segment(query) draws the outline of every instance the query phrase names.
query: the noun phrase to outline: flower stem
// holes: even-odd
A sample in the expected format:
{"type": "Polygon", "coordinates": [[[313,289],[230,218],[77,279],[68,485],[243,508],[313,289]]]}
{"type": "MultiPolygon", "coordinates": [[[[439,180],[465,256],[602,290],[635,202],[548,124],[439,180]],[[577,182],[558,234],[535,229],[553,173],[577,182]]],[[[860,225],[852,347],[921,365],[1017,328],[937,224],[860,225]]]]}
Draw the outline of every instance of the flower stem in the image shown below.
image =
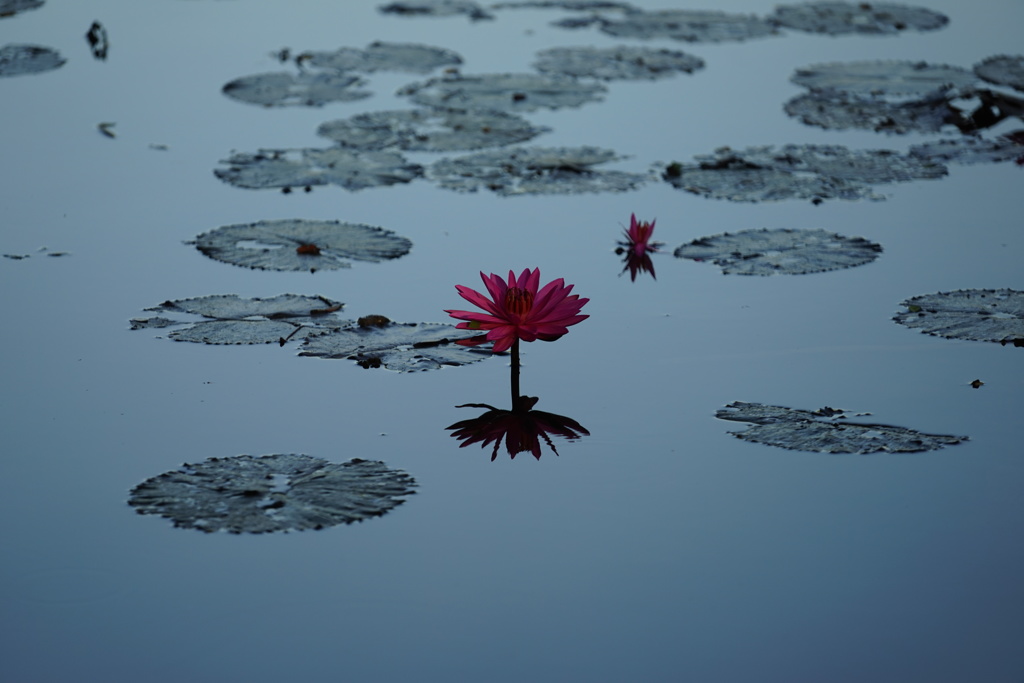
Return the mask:
{"type": "Polygon", "coordinates": [[[513,342],[511,349],[511,388],[512,410],[517,411],[520,406],[520,367],[519,344],[520,339],[516,338],[513,342]]]}

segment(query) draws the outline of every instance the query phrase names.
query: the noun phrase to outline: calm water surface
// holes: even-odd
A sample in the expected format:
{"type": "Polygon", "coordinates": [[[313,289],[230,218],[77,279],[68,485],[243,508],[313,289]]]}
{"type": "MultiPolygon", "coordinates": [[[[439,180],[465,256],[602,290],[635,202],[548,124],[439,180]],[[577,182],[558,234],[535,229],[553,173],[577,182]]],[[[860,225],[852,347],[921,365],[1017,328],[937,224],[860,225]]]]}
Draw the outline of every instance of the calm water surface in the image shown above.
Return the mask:
{"type": "MultiPolygon", "coordinates": [[[[958,288],[1022,288],[1021,169],[1012,164],[951,167],[948,178],[882,187],[887,202],[736,204],[703,199],[658,183],[624,194],[505,198],[443,191],[427,181],[354,193],[328,186],[307,194],[241,190],[219,182],[211,172],[230,151],[326,145],[314,132],[322,121],[408,105],[394,90],[421,77],[396,73],[370,76],[374,98],[315,109],[264,109],[230,101],[219,88],[238,76],[280,69],[270,51],[364,47],[374,40],[422,42],[460,52],[466,73],[528,70],[537,50],[555,46],[629,44],[593,31],[564,31],[548,25],[561,11],[507,10],[493,22],[385,17],[370,0],[51,2],[0,23],[0,43],[48,44],[69,59],[57,72],[2,79],[0,252],[32,257],[0,260],[0,295],[6,322],[0,348],[2,558],[0,565],[0,679],[7,681],[1016,681],[1024,680],[1024,468],[1021,421],[1024,351],[928,337],[890,321],[905,297],[958,288]],[[293,347],[206,347],[129,331],[127,320],[165,300],[212,294],[319,294],[345,302],[350,318],[377,312],[399,321],[443,321],[445,308],[462,307],[454,284],[479,285],[478,273],[529,267],[575,284],[591,317],[556,343],[524,346],[523,391],[541,398],[538,408],[572,416],[593,434],[543,457],[489,460],[489,451],[459,447],[443,428],[473,414],[462,402],[508,403],[507,359],[412,375],[360,369],[348,361],[297,358],[293,347]],[[207,535],[134,513],[125,503],[131,486],[182,463],[243,453],[304,453],[332,460],[380,459],[417,477],[420,492],[386,517],[324,531],[264,536],[207,535]],[[335,219],[384,226],[415,242],[405,259],[313,274],[248,271],[206,259],[184,242],[216,226],[276,218],[335,219]],[[736,440],[714,411],[733,400],[873,413],[870,420],[972,439],[942,451],[905,455],[830,456],[777,449],[736,440]],[[863,268],[797,277],[743,278],[670,256],[671,249],[702,235],[760,227],[821,228],[880,242],[883,256],[863,268]],[[614,243],[631,212],[652,220],[669,253],[654,257],[659,279],[620,277],[614,243]],[[91,59],[83,35],[97,18],[111,35],[108,61],[91,59]],[[99,122],[115,122],[116,140],[98,134],[99,122]]],[[[657,82],[614,82],[604,102],[528,117],[555,129],[536,145],[600,145],[632,157],[613,166],[632,171],[730,146],[817,142],[902,150],[926,137],[812,130],[783,114],[793,70],[813,63],[865,59],[916,59],[967,67],[993,54],[1019,54],[1024,5],[1016,0],[929,3],[952,19],[944,30],[882,39],[796,34],[742,43],[695,45],[650,41],[705,58],[705,70],[657,82]]],[[[715,9],[768,14],[773,4],[749,0],[716,4],[715,9]]]]}

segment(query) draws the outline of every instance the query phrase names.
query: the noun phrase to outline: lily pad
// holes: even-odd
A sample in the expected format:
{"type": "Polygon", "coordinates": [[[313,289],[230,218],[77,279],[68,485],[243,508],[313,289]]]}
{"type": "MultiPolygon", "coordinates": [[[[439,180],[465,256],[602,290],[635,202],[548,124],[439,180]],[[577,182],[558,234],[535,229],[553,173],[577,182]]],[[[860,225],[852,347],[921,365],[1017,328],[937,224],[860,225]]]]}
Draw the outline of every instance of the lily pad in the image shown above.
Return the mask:
{"type": "Polygon", "coordinates": [[[729,41],[741,41],[778,34],[776,27],[766,20],[752,15],[730,14],[718,11],[682,10],[660,10],[651,12],[641,11],[630,12],[618,19],[600,18],[600,30],[610,35],[621,38],[655,39],[666,38],[690,42],[710,43],[729,41]]]}
{"type": "Polygon", "coordinates": [[[723,273],[744,275],[805,274],[848,268],[865,264],[875,260],[882,251],[882,246],[859,237],[847,237],[820,229],[763,229],[742,231],[700,238],[677,248],[673,254],[678,258],[685,258],[697,261],[710,261],[721,267],[723,273]]]}
{"type": "Polygon", "coordinates": [[[297,58],[304,64],[323,69],[333,69],[339,71],[357,71],[361,72],[396,71],[419,73],[428,73],[438,68],[462,65],[463,58],[453,51],[442,48],[410,43],[394,43],[375,41],[365,49],[341,48],[335,51],[305,51],[297,58]]]}
{"type": "Polygon", "coordinates": [[[562,194],[588,192],[621,192],[635,189],[648,181],[647,175],[616,171],[595,170],[593,166],[620,159],[613,151],[591,147],[559,148],[520,147],[488,151],[450,159],[442,159],[428,168],[427,176],[447,189],[469,192],[484,188],[505,196],[531,194],[562,194]]]}
{"type": "Polygon", "coordinates": [[[1024,143],[1014,138],[1012,134],[994,139],[967,137],[934,141],[911,146],[909,150],[910,155],[941,162],[953,162],[965,164],[1002,162],[1015,160],[1024,155],[1024,143]]]}
{"type": "Polygon", "coordinates": [[[835,413],[830,410],[808,411],[756,403],[734,402],[716,412],[716,417],[725,420],[753,423],[753,426],[744,431],[730,433],[743,440],[789,449],[809,452],[867,454],[880,452],[897,453],[921,452],[940,449],[946,446],[958,444],[968,440],[967,436],[934,435],[896,426],[833,421],[825,419],[835,413]]]}
{"type": "Polygon", "coordinates": [[[608,0],[526,0],[522,1],[502,2],[491,5],[492,9],[558,9],[576,11],[594,11],[607,10],[638,11],[636,7],[627,3],[608,0]]]}
{"type": "Polygon", "coordinates": [[[54,49],[42,46],[23,44],[8,44],[0,48],[0,77],[12,76],[44,72],[56,69],[63,65],[66,60],[54,49]]]}
{"type": "Polygon", "coordinates": [[[526,141],[551,130],[545,127],[535,126],[522,117],[502,112],[448,110],[444,109],[415,109],[364,113],[345,119],[327,122],[318,127],[318,134],[334,140],[342,147],[360,150],[394,149],[436,152],[468,150],[506,145],[526,141]]]}
{"type": "Polygon", "coordinates": [[[340,327],[327,333],[309,337],[302,346],[300,356],[355,360],[363,368],[385,368],[399,372],[409,372],[438,369],[445,366],[457,366],[480,361],[492,355],[489,351],[458,345],[454,341],[472,337],[453,325],[439,323],[396,323],[380,316],[369,316],[377,320],[340,327]]]}
{"type": "Polygon", "coordinates": [[[1024,91],[1024,56],[1019,55],[1013,56],[1000,55],[987,58],[980,63],[974,66],[974,71],[977,76],[991,83],[1008,86],[1018,90],[1024,91]]]}
{"type": "Polygon", "coordinates": [[[355,75],[322,71],[309,71],[300,73],[278,72],[246,76],[232,81],[223,86],[223,93],[235,100],[268,107],[289,106],[319,107],[332,102],[344,102],[364,99],[372,95],[369,91],[357,89],[365,84],[364,80],[355,75]]]}
{"type": "Polygon", "coordinates": [[[816,203],[829,199],[859,200],[864,199],[879,201],[885,197],[875,193],[865,185],[819,175],[803,176],[781,170],[756,168],[708,168],[671,164],[663,175],[668,182],[678,189],[709,198],[740,202],[775,201],[793,199],[806,199],[816,203]]]}
{"type": "Polygon", "coordinates": [[[0,18],[5,18],[10,17],[20,12],[39,8],[44,4],[44,0],[0,0],[0,18]]]}
{"type": "Polygon", "coordinates": [[[811,92],[791,98],[783,107],[786,113],[806,124],[830,130],[863,129],[891,134],[922,133],[938,133],[947,125],[957,125],[961,118],[961,112],[952,107],[949,99],[945,94],[900,102],[892,102],[881,99],[866,99],[835,92],[811,92]]]}
{"type": "Polygon", "coordinates": [[[973,73],[960,67],[944,65],[934,65],[923,62],[873,60],[875,61],[841,62],[814,65],[797,70],[791,78],[792,82],[815,91],[840,92],[863,97],[917,98],[937,93],[944,93],[951,90],[969,92],[977,81],[973,73]]]}
{"type": "Polygon", "coordinates": [[[383,13],[404,16],[431,16],[436,17],[460,15],[467,15],[472,21],[494,19],[493,15],[488,13],[478,4],[470,0],[403,0],[378,7],[379,11],[383,13]]]}
{"type": "Polygon", "coordinates": [[[945,15],[925,8],[886,3],[853,3],[828,1],[778,6],[768,19],[788,28],[815,33],[834,35],[854,34],[891,35],[910,29],[921,31],[935,30],[944,27],[949,21],[945,15]]]}
{"type": "Polygon", "coordinates": [[[969,289],[923,295],[911,298],[900,303],[907,309],[893,317],[894,321],[931,335],[954,339],[995,342],[1024,347],[1024,292],[1010,289],[969,289]]]}
{"type": "Polygon", "coordinates": [[[587,77],[605,80],[652,80],[674,75],[679,72],[691,73],[704,67],[704,60],[680,51],[621,46],[612,48],[572,47],[553,48],[541,51],[534,65],[537,70],[547,73],[557,73],[575,77],[587,77]]]}
{"type": "Polygon", "coordinates": [[[534,111],[541,108],[554,109],[579,106],[586,103],[601,100],[606,89],[602,84],[580,82],[568,76],[548,74],[508,74],[465,75],[452,74],[405,86],[398,91],[397,95],[410,97],[415,103],[426,106],[468,110],[493,110],[513,113],[534,111]]]}
{"type": "Polygon", "coordinates": [[[318,296],[306,296],[284,294],[268,299],[244,299],[235,295],[215,295],[166,302],[146,310],[164,314],[150,318],[138,318],[131,321],[133,330],[185,326],[167,335],[173,340],[218,345],[265,344],[303,338],[315,332],[331,328],[341,323],[332,313],[342,308],[343,304],[318,296]],[[166,314],[200,316],[206,319],[198,321],[168,318],[166,314]]]}
{"type": "Polygon", "coordinates": [[[383,462],[355,459],[339,464],[305,455],[275,454],[260,456],[243,455],[226,458],[210,458],[199,464],[185,464],[180,468],[146,480],[132,489],[128,502],[140,514],[156,514],[172,520],[175,527],[197,529],[204,532],[259,533],[316,530],[384,515],[415,493],[416,481],[405,472],[389,468],[383,462]]]}
{"type": "Polygon", "coordinates": [[[412,245],[411,241],[383,228],[355,223],[294,219],[285,219],[224,226],[199,235],[194,242],[197,249],[210,258],[235,265],[256,269],[287,271],[299,271],[334,270],[351,266],[347,259],[374,262],[398,258],[407,254],[412,245]]]}
{"type": "Polygon", "coordinates": [[[410,163],[401,155],[392,151],[357,151],[334,147],[329,148],[273,149],[262,149],[255,153],[237,153],[220,162],[229,166],[225,169],[215,169],[214,174],[223,181],[235,186],[250,189],[264,189],[275,188],[286,189],[334,184],[350,190],[357,190],[409,182],[423,174],[422,166],[410,163]]]}

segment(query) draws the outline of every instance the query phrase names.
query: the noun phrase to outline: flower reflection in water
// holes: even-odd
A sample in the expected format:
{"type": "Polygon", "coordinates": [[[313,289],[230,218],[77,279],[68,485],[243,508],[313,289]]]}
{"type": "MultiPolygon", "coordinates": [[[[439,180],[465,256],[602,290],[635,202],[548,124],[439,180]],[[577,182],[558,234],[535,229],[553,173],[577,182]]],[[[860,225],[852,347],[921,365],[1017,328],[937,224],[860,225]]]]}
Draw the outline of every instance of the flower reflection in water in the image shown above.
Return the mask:
{"type": "Polygon", "coordinates": [[[479,442],[484,449],[493,442],[491,461],[495,460],[503,440],[511,458],[522,452],[530,452],[538,460],[541,456],[541,438],[557,456],[557,451],[550,435],[573,440],[589,435],[589,431],[569,417],[531,409],[539,401],[537,397],[519,396],[514,410],[502,410],[486,404],[473,403],[457,406],[487,408],[486,412],[477,417],[456,423],[446,428],[453,431],[452,436],[461,441],[460,448],[479,442]]]}
{"type": "Polygon", "coordinates": [[[627,241],[620,241],[615,251],[621,255],[625,253],[623,273],[628,269],[631,276],[631,281],[635,281],[637,273],[648,272],[656,279],[654,268],[650,255],[658,251],[663,243],[650,241],[655,225],[656,219],[649,222],[643,221],[637,221],[635,214],[631,214],[630,227],[623,232],[627,241]]]}

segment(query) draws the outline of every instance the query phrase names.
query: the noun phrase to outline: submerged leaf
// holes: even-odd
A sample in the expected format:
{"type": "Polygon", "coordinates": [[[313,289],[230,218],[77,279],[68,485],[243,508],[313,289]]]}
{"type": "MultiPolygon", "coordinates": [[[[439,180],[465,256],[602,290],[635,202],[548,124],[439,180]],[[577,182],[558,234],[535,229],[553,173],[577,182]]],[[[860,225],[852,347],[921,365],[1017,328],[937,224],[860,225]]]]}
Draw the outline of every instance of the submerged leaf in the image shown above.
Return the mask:
{"type": "Polygon", "coordinates": [[[621,19],[599,18],[601,31],[616,37],[648,39],[669,38],[682,41],[707,43],[729,41],[741,41],[778,34],[774,25],[764,19],[751,15],[730,14],[718,11],[676,10],[642,11],[627,12],[621,19]]]}
{"type": "Polygon", "coordinates": [[[974,66],[974,71],[977,76],[991,83],[1012,87],[1017,90],[1024,91],[1024,56],[1019,55],[1013,56],[1000,55],[987,58],[978,64],[974,66]]]}
{"type": "Polygon", "coordinates": [[[128,502],[140,514],[156,514],[172,520],[175,527],[197,529],[205,532],[262,533],[320,529],[383,515],[404,502],[417,485],[414,479],[403,471],[389,468],[382,462],[355,458],[341,465],[310,456],[293,454],[275,454],[256,457],[247,455],[224,458],[211,458],[197,464],[185,464],[180,468],[146,480],[132,489],[128,502]]]}
{"type": "Polygon", "coordinates": [[[944,27],[949,21],[945,15],[925,8],[886,3],[853,3],[830,1],[822,1],[793,5],[778,6],[768,20],[788,28],[810,32],[837,35],[857,33],[879,35],[892,35],[910,29],[921,31],[934,30],[944,27]]]}
{"type": "Polygon", "coordinates": [[[356,151],[335,147],[325,149],[313,148],[291,149],[262,149],[256,153],[237,153],[221,162],[229,166],[225,169],[215,169],[214,174],[223,181],[238,187],[253,189],[308,187],[331,184],[335,184],[350,190],[357,190],[409,182],[422,175],[422,166],[409,162],[395,151],[356,151]]]}
{"type": "Polygon", "coordinates": [[[940,449],[945,446],[958,444],[969,439],[965,436],[939,435],[928,434],[897,426],[830,421],[822,419],[828,412],[799,410],[756,403],[734,402],[716,412],[716,417],[725,420],[753,423],[753,426],[744,431],[730,433],[743,440],[794,450],[811,452],[867,454],[879,452],[897,453],[920,452],[940,449]]]}
{"type": "Polygon", "coordinates": [[[226,96],[243,102],[265,106],[321,106],[333,102],[357,101],[369,97],[371,92],[357,89],[366,82],[354,75],[328,72],[302,72],[295,74],[284,72],[277,72],[242,77],[227,83],[222,90],[226,96]]]}
{"type": "Polygon", "coordinates": [[[588,102],[599,101],[607,89],[601,84],[580,82],[568,76],[549,74],[492,74],[468,76],[454,74],[404,86],[398,91],[397,95],[410,97],[415,103],[427,106],[471,110],[492,110],[515,113],[532,111],[542,108],[554,109],[579,106],[588,102]]]}
{"type": "Polygon", "coordinates": [[[628,80],[655,79],[674,75],[679,72],[691,73],[704,67],[704,60],[680,51],[634,47],[595,48],[591,47],[563,47],[544,50],[538,53],[538,58],[534,65],[537,70],[547,73],[558,73],[575,77],[587,77],[608,80],[628,80]]]}
{"type": "Polygon", "coordinates": [[[952,90],[969,92],[977,81],[973,73],[960,67],[929,64],[925,62],[872,60],[874,61],[840,62],[814,65],[797,70],[790,80],[794,83],[815,91],[836,91],[863,97],[879,97],[910,98],[942,93],[952,90]]]}
{"type": "Polygon", "coordinates": [[[63,65],[66,60],[54,49],[42,46],[23,44],[8,44],[0,48],[0,77],[12,76],[44,72],[56,69],[63,65]]]}
{"type": "Polygon", "coordinates": [[[373,262],[398,258],[408,253],[412,245],[411,241],[383,228],[361,224],[336,221],[321,221],[297,219],[285,219],[224,226],[199,235],[194,242],[197,249],[210,258],[244,267],[269,270],[300,271],[333,270],[350,267],[349,259],[373,262]]]}
{"type": "Polygon", "coordinates": [[[1024,347],[1024,292],[1010,289],[969,289],[930,294],[913,297],[902,302],[907,309],[893,317],[894,321],[931,335],[954,339],[996,342],[1024,347]]]}
{"type": "Polygon", "coordinates": [[[410,43],[393,43],[376,41],[363,50],[352,48],[341,48],[333,52],[321,51],[305,51],[299,57],[303,63],[317,68],[344,71],[374,72],[379,71],[398,71],[418,73],[427,73],[441,67],[462,65],[462,58],[456,53],[447,49],[410,43]]]}
{"type": "Polygon", "coordinates": [[[551,129],[532,125],[524,118],[503,112],[421,109],[374,112],[360,114],[347,119],[326,122],[319,127],[318,134],[334,140],[343,147],[360,150],[400,149],[410,151],[426,151],[435,152],[468,150],[506,145],[526,141],[551,129]]]}
{"type": "Polygon", "coordinates": [[[399,372],[408,372],[437,369],[446,366],[457,366],[479,361],[491,356],[491,352],[458,345],[454,341],[471,337],[453,325],[434,323],[397,323],[388,321],[383,323],[365,324],[352,324],[306,339],[299,355],[325,358],[353,360],[366,369],[382,367],[399,372]]]}
{"type": "Polygon", "coordinates": [[[505,196],[529,194],[559,194],[589,192],[618,192],[632,190],[647,182],[648,176],[633,173],[595,170],[592,166],[620,159],[613,151],[591,147],[561,148],[520,147],[488,151],[436,162],[427,171],[428,178],[437,181],[443,188],[472,193],[483,187],[505,196]]]}
{"type": "Polygon", "coordinates": [[[802,274],[821,272],[858,266],[871,262],[882,252],[882,246],[859,237],[851,238],[819,229],[777,229],[773,230],[761,229],[722,234],[698,239],[677,248],[674,253],[675,257],[701,261],[710,261],[722,268],[723,273],[747,275],[802,274]]]}

